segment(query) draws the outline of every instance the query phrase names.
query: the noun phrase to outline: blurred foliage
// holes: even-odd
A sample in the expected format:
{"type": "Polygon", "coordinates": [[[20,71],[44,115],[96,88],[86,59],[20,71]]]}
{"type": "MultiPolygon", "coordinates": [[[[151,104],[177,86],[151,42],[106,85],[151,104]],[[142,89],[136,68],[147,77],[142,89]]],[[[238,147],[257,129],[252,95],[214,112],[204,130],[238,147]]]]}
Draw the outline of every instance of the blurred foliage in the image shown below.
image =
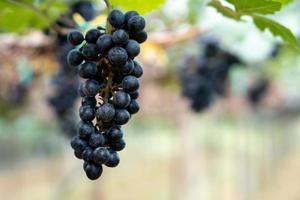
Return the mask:
{"type": "Polygon", "coordinates": [[[66,10],[67,6],[65,2],[61,1],[43,0],[36,1],[32,0],[24,0],[20,1],[16,0],[5,0],[0,2],[0,27],[1,27],[0,31],[13,32],[22,33],[31,28],[36,29],[41,29],[46,27],[50,25],[62,12],[66,10]]]}
{"type": "Polygon", "coordinates": [[[294,1],[295,0],[272,0],[278,2],[279,2],[283,5],[286,5],[294,1]]]}
{"type": "Polygon", "coordinates": [[[274,36],[278,36],[282,38],[285,42],[294,47],[295,49],[300,50],[300,45],[297,39],[294,35],[289,29],[277,22],[262,15],[273,14],[281,10],[283,2],[285,4],[292,1],[277,1],[255,0],[250,1],[240,0],[226,0],[233,5],[235,9],[231,9],[230,7],[224,5],[218,0],[212,0],[209,5],[217,9],[216,10],[225,16],[239,21],[244,16],[248,16],[252,17],[253,21],[258,28],[262,31],[269,29],[274,36]]]}
{"type": "Polygon", "coordinates": [[[191,24],[194,24],[198,21],[199,15],[202,13],[200,12],[204,5],[205,1],[203,0],[188,0],[188,11],[189,9],[188,15],[188,19],[191,24]]]}
{"type": "MultiPolygon", "coordinates": [[[[11,32],[22,33],[28,30],[33,29],[42,29],[51,26],[54,21],[67,9],[69,5],[77,1],[63,0],[5,0],[0,2],[0,31],[5,32],[11,32]]],[[[141,14],[151,11],[160,7],[164,2],[164,0],[154,0],[150,1],[138,0],[111,0],[111,3],[113,6],[122,8],[126,10],[137,10],[141,14]]],[[[104,2],[99,0],[97,2],[104,2]]]]}
{"type": "Polygon", "coordinates": [[[135,10],[139,12],[140,14],[144,14],[153,10],[157,9],[164,4],[164,0],[153,0],[149,1],[141,0],[110,0],[111,4],[115,7],[119,7],[124,9],[127,10],[135,10]]]}

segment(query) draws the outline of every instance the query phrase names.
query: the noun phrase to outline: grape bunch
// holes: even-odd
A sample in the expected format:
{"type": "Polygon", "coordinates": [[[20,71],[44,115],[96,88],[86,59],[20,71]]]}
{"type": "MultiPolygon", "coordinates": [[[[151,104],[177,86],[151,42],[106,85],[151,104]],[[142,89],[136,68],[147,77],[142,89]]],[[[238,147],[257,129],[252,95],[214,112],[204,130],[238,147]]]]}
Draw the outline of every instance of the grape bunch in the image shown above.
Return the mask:
{"type": "Polygon", "coordinates": [[[202,54],[198,57],[192,56],[187,57],[179,67],[179,77],[181,82],[182,88],[182,95],[190,101],[190,105],[193,111],[198,112],[202,111],[209,107],[213,102],[216,96],[225,96],[227,92],[226,88],[226,83],[228,79],[229,72],[233,65],[241,62],[238,57],[220,48],[219,42],[214,39],[208,39],[202,41],[203,50],[202,54]]]}
{"type": "Polygon", "coordinates": [[[78,31],[73,31],[69,33],[68,38],[69,42],[78,48],[70,51],[68,55],[68,62],[74,66],[78,66],[78,70],[79,76],[86,80],[79,86],[79,93],[82,98],[81,106],[79,110],[79,115],[81,119],[78,129],[78,135],[74,136],[71,141],[71,145],[77,158],[84,160],[83,168],[88,178],[94,180],[100,177],[103,169],[102,165],[109,167],[116,167],[120,161],[118,152],[124,149],[126,144],[123,138],[124,133],[120,127],[129,121],[132,115],[138,112],[140,108],[137,99],[139,95],[139,90],[140,84],[138,79],[143,75],[143,70],[139,63],[133,59],[140,54],[140,44],[147,40],[147,34],[144,30],[145,26],[145,20],[136,11],[130,11],[125,14],[118,10],[112,10],[108,16],[106,29],[99,27],[95,29],[90,29],[84,36],[78,31]]]}

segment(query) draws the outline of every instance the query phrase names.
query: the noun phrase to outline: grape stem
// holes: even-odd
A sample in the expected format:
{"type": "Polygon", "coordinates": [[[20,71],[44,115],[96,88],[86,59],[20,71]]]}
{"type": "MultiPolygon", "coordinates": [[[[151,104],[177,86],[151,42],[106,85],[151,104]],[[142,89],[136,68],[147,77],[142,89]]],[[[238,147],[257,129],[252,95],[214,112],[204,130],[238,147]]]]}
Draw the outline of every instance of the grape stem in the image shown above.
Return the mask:
{"type": "Polygon", "coordinates": [[[109,0],[104,0],[105,3],[108,10],[110,11],[112,9],[112,5],[110,4],[109,0]]]}

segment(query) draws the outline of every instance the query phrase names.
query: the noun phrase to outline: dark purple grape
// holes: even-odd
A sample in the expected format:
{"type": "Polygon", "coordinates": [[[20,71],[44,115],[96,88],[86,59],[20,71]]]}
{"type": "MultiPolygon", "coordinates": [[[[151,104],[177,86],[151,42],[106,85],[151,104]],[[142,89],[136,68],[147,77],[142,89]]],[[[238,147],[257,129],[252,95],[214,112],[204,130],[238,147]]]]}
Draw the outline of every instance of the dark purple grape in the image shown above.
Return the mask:
{"type": "Polygon", "coordinates": [[[129,121],[130,117],[130,113],[125,109],[116,109],[116,112],[114,118],[114,122],[118,125],[123,125],[127,123],[129,121]]]}
{"type": "Polygon", "coordinates": [[[104,122],[110,122],[114,117],[115,113],[115,109],[113,105],[109,103],[106,103],[104,104],[98,108],[98,109],[96,113],[96,117],[100,120],[102,120],[104,122]]]}
{"type": "Polygon", "coordinates": [[[132,92],[137,90],[138,88],[139,90],[139,82],[137,78],[133,76],[130,75],[130,76],[123,77],[125,78],[122,80],[122,87],[125,92],[132,92]]]}
{"type": "Polygon", "coordinates": [[[85,38],[85,40],[89,43],[94,43],[94,44],[96,43],[98,39],[101,35],[100,31],[96,29],[91,29],[86,33],[85,38]]]}
{"type": "Polygon", "coordinates": [[[130,103],[131,98],[130,98],[129,94],[122,91],[119,91],[115,93],[113,97],[113,103],[116,107],[121,108],[126,108],[130,103]]]}
{"type": "Polygon", "coordinates": [[[146,24],[144,18],[140,16],[134,16],[130,18],[127,23],[127,26],[130,32],[137,32],[142,31],[145,27],[146,24]]]}
{"type": "Polygon", "coordinates": [[[100,53],[103,54],[107,53],[113,46],[113,43],[112,36],[107,34],[103,34],[103,35],[99,37],[96,43],[97,46],[100,53]]]}
{"type": "Polygon", "coordinates": [[[120,159],[117,152],[113,150],[111,150],[109,151],[110,155],[108,161],[104,164],[108,167],[115,167],[119,164],[120,160],[120,159]]]}
{"type": "Polygon", "coordinates": [[[138,112],[140,108],[138,102],[135,100],[131,100],[131,101],[127,108],[126,107],[127,110],[130,114],[134,114],[138,112]]]}
{"type": "Polygon", "coordinates": [[[108,20],[111,25],[116,28],[122,28],[123,25],[125,21],[125,15],[120,11],[115,9],[111,11],[108,17],[108,20]]]}
{"type": "Polygon", "coordinates": [[[85,171],[87,176],[90,180],[94,180],[98,179],[101,175],[103,171],[103,169],[101,165],[97,165],[92,163],[90,163],[85,167],[85,171]]]}
{"type": "Polygon", "coordinates": [[[70,32],[67,37],[68,37],[68,40],[71,44],[77,46],[75,45],[79,45],[83,42],[84,38],[81,32],[79,31],[75,31],[77,30],[70,32]]]}
{"type": "Polygon", "coordinates": [[[116,31],[112,34],[112,39],[114,43],[118,45],[122,45],[127,44],[128,40],[129,40],[129,36],[126,31],[125,31],[121,29],[120,29],[116,31]]]}

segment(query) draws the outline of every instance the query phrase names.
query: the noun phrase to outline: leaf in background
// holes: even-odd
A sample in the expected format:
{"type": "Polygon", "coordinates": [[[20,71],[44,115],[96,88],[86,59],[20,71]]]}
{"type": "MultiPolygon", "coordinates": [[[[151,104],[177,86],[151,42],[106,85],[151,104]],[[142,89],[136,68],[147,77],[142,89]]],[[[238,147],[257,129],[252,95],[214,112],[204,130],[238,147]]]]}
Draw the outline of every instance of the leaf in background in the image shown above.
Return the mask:
{"type": "Polygon", "coordinates": [[[240,19],[242,15],[239,13],[226,6],[222,5],[220,1],[216,0],[214,0],[207,5],[209,5],[213,7],[220,13],[227,17],[237,20],[241,20],[240,19]]]}
{"type": "Polygon", "coordinates": [[[252,14],[256,13],[263,14],[272,14],[280,10],[281,8],[281,3],[279,2],[268,0],[227,0],[227,1],[235,6],[236,10],[236,11],[246,13],[252,14]]]}
{"type": "Polygon", "coordinates": [[[278,2],[279,2],[283,5],[285,6],[286,5],[294,1],[295,0],[272,0],[278,2]]]}
{"type": "Polygon", "coordinates": [[[31,28],[42,28],[46,26],[47,24],[41,17],[32,11],[31,10],[16,6],[15,5],[3,2],[0,2],[0,27],[1,31],[11,32],[15,32],[20,33],[25,31],[31,28]]]}
{"type": "Polygon", "coordinates": [[[153,10],[160,8],[160,6],[162,6],[165,1],[166,0],[110,0],[110,1],[114,8],[115,7],[119,7],[125,10],[135,10],[139,12],[140,14],[144,14],[153,10]]]}
{"type": "Polygon", "coordinates": [[[300,50],[300,45],[298,40],[297,39],[289,29],[282,25],[277,22],[262,16],[254,15],[252,15],[255,25],[261,30],[263,31],[267,29],[269,29],[274,36],[279,36],[286,42],[298,50],[300,50]]]}
{"type": "Polygon", "coordinates": [[[65,11],[67,7],[66,3],[63,1],[59,1],[53,2],[50,0],[41,0],[37,1],[29,0],[23,0],[22,2],[30,6],[35,6],[36,9],[40,10],[48,15],[47,19],[41,16],[36,12],[26,6],[18,5],[11,3],[7,1],[0,1],[0,27],[1,31],[21,33],[29,29],[41,29],[47,27],[51,23],[57,19],[57,17],[65,11]]]}

